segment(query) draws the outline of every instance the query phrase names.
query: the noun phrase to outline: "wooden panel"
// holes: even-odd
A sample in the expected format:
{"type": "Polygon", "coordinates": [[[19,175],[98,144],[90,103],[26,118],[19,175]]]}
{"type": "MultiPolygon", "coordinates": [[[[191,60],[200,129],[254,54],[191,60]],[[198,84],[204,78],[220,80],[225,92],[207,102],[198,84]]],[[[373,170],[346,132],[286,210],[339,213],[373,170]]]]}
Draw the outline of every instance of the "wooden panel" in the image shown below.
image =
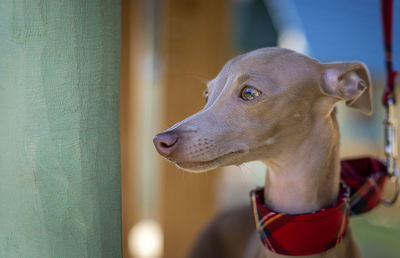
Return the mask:
{"type": "Polygon", "coordinates": [[[122,235],[123,257],[127,258],[132,257],[129,253],[128,240],[129,231],[137,221],[139,216],[137,209],[137,192],[135,189],[136,170],[134,165],[137,157],[133,133],[135,129],[134,120],[134,95],[135,61],[137,55],[135,45],[136,45],[135,36],[141,32],[138,29],[139,17],[139,6],[136,0],[122,0],[121,5],[121,70],[120,101],[121,155],[121,187],[122,209],[122,235]]]}
{"type": "MultiPolygon", "coordinates": [[[[161,26],[161,51],[164,64],[165,99],[163,99],[164,107],[165,128],[183,119],[189,115],[201,109],[205,102],[202,93],[205,88],[204,80],[212,79],[218,72],[227,59],[227,34],[227,5],[226,1],[200,0],[170,0],[164,2],[161,26]]],[[[215,171],[204,174],[191,174],[179,170],[172,164],[162,159],[164,180],[163,187],[163,225],[165,233],[165,252],[164,257],[170,258],[185,257],[196,235],[204,224],[209,220],[215,211],[215,180],[218,175],[215,171]]]]}
{"type": "Polygon", "coordinates": [[[120,184],[119,101],[120,35],[120,2],[111,0],[76,1],[66,0],[55,1],[43,0],[25,1],[1,1],[0,8],[0,153],[0,257],[121,257],[120,184]]]}

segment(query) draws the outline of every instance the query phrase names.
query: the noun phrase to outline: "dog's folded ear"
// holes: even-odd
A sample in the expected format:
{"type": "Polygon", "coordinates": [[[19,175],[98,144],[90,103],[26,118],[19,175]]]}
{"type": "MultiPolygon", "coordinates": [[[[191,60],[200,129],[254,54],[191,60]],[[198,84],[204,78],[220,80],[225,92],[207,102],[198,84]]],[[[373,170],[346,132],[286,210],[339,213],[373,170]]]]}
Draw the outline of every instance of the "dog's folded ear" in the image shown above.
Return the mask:
{"type": "Polygon", "coordinates": [[[372,114],[372,101],[371,82],[368,70],[364,64],[359,62],[346,62],[344,63],[335,63],[323,64],[324,68],[321,86],[321,91],[326,95],[333,97],[337,99],[346,101],[346,105],[356,109],[367,115],[372,114]]]}

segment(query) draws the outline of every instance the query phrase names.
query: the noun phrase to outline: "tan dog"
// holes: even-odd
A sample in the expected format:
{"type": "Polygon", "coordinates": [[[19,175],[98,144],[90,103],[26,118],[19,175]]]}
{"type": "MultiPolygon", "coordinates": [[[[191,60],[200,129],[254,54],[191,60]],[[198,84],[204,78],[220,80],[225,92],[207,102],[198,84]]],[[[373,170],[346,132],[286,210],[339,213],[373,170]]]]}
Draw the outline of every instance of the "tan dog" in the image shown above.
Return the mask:
{"type": "MultiPolygon", "coordinates": [[[[185,170],[199,172],[229,165],[237,165],[254,160],[262,160],[267,166],[265,186],[265,202],[273,211],[293,214],[312,212],[328,206],[337,199],[340,179],[339,132],[334,109],[335,103],[341,100],[365,113],[371,113],[371,85],[368,71],[362,63],[355,62],[322,64],[315,60],[290,50],[278,48],[263,48],[237,57],[229,61],[215,79],[208,83],[207,88],[208,102],[202,110],[156,136],[154,142],[158,152],[185,170]]],[[[308,257],[359,257],[360,253],[349,229],[343,242],[328,251],[308,257]]],[[[262,246],[257,236],[253,237],[247,252],[247,257],[283,257],[271,252],[262,246]]]]}

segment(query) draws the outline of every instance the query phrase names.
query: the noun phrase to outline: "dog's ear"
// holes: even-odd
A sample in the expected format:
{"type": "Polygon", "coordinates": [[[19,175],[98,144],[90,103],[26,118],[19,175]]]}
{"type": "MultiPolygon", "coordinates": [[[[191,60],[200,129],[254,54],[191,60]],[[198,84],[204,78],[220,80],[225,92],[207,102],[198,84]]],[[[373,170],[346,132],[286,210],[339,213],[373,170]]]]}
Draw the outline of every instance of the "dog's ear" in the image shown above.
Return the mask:
{"type": "Polygon", "coordinates": [[[321,85],[321,89],[324,94],[331,96],[339,100],[344,100],[347,106],[355,108],[363,113],[368,115],[372,113],[372,94],[371,89],[372,87],[369,73],[366,67],[363,63],[355,62],[347,62],[343,63],[334,63],[324,64],[323,75],[321,85]]]}

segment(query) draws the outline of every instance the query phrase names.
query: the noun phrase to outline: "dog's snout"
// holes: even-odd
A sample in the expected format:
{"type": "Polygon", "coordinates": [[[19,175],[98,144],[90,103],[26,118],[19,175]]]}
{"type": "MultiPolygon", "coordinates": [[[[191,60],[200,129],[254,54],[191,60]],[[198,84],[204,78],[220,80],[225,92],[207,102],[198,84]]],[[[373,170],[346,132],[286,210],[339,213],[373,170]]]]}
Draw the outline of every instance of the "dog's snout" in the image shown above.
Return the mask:
{"type": "Polygon", "coordinates": [[[153,138],[154,145],[157,150],[162,156],[167,157],[171,154],[176,147],[177,145],[178,138],[177,134],[176,134],[172,132],[164,132],[166,133],[161,133],[157,135],[153,138]]]}

